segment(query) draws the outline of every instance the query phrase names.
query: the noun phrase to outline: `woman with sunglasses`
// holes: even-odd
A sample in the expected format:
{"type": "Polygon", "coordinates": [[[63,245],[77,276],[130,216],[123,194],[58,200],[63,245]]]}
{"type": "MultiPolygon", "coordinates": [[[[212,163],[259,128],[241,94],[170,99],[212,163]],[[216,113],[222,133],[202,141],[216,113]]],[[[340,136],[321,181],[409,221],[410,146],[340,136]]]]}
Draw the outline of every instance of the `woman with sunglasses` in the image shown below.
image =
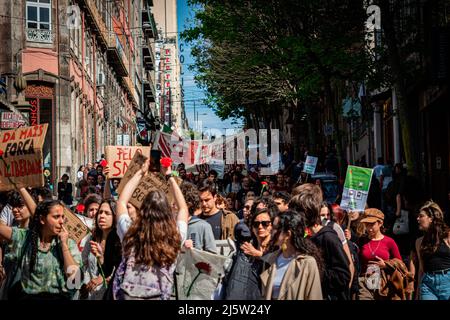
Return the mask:
{"type": "Polygon", "coordinates": [[[254,239],[253,244],[249,242],[242,244],[241,248],[245,254],[258,258],[261,257],[268,252],[270,246],[272,226],[272,217],[270,211],[267,209],[258,209],[255,213],[250,220],[253,239],[254,239]]]}
{"type": "Polygon", "coordinates": [[[420,300],[450,300],[450,228],[445,224],[443,213],[440,207],[432,201],[428,201],[420,210],[417,220],[419,225],[419,229],[425,232],[424,236],[418,239],[416,243],[416,249],[418,253],[419,263],[419,278],[420,300]]]}
{"type": "Polygon", "coordinates": [[[271,266],[261,274],[261,278],[263,297],[267,300],[323,300],[320,271],[323,267],[323,259],[318,249],[309,239],[305,238],[305,220],[303,214],[292,210],[288,210],[275,218],[273,229],[274,233],[273,238],[273,244],[279,247],[280,250],[267,255],[261,259],[271,266]]]}

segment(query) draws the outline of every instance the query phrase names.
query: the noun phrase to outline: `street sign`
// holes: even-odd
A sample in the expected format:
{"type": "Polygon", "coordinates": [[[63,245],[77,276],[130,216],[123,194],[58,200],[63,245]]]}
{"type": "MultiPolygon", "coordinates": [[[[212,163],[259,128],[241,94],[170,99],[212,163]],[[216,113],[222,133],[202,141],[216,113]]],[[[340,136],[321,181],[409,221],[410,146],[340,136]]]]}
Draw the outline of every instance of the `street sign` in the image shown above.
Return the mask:
{"type": "Polygon", "coordinates": [[[0,129],[9,129],[18,128],[26,125],[27,121],[26,120],[23,116],[12,112],[3,112],[1,113],[0,122],[0,129]]]}

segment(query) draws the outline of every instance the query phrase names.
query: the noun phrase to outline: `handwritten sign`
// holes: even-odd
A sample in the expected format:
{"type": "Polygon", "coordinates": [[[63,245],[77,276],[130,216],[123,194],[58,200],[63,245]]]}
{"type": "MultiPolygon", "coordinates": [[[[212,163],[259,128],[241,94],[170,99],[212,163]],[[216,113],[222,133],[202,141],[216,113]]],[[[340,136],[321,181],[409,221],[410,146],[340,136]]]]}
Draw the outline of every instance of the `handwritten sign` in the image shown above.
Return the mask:
{"type": "Polygon", "coordinates": [[[64,225],[67,230],[69,234],[69,237],[76,241],[77,244],[81,242],[81,240],[85,238],[90,231],[88,228],[75,214],[65,207],[64,208],[64,212],[65,216],[64,221],[64,225]]]}
{"type": "Polygon", "coordinates": [[[18,129],[0,132],[0,149],[2,153],[0,161],[0,191],[7,191],[23,187],[40,187],[44,185],[43,168],[42,149],[44,141],[48,128],[48,124],[41,124],[35,126],[18,128],[18,129]]]}
{"type": "Polygon", "coordinates": [[[105,151],[106,159],[109,165],[110,173],[109,171],[108,177],[109,179],[118,178],[122,178],[127,170],[130,163],[136,153],[139,153],[145,155],[150,155],[150,147],[136,146],[106,146],[105,151]]]}
{"type": "MultiPolygon", "coordinates": [[[[168,183],[160,173],[148,172],[147,175],[142,178],[133,193],[130,203],[137,208],[140,209],[145,198],[151,191],[159,190],[166,194],[169,204],[173,203],[174,197],[168,183]]],[[[123,177],[117,190],[119,194],[123,191],[123,189],[127,183],[140,169],[142,165],[147,158],[140,153],[136,153],[129,165],[128,169],[123,177]]],[[[182,181],[182,179],[175,177],[176,180],[179,186],[182,181]]]]}
{"type": "Polygon", "coordinates": [[[120,194],[122,191],[127,182],[139,171],[142,165],[146,160],[148,157],[144,156],[144,155],[137,152],[136,152],[129,165],[121,181],[117,190],[118,193],[120,194]]]}
{"type": "Polygon", "coordinates": [[[159,190],[166,194],[170,205],[174,199],[168,183],[158,174],[150,172],[142,178],[134,192],[130,201],[135,207],[140,209],[145,198],[151,191],[159,190]]]}

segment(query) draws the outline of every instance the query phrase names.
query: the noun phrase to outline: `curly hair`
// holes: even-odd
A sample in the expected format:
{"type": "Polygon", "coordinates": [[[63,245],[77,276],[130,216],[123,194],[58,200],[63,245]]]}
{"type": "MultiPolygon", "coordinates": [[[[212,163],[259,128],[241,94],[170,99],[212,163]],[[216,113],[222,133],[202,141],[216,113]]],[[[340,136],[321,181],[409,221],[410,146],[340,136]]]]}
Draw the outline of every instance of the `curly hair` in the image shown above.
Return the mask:
{"type": "Polygon", "coordinates": [[[198,189],[194,184],[184,181],[183,181],[180,187],[188,207],[189,213],[191,216],[194,215],[194,212],[201,207],[201,203],[198,191],[198,189]]]}
{"type": "Polygon", "coordinates": [[[166,195],[158,190],[149,193],[144,200],[142,207],[136,218],[136,220],[132,225],[125,236],[123,243],[123,254],[126,258],[134,254],[136,264],[144,264],[148,266],[168,267],[176,261],[180,248],[181,238],[177,228],[176,222],[170,208],[166,195]]]}
{"type": "Polygon", "coordinates": [[[24,206],[25,204],[19,192],[18,192],[14,190],[8,193],[8,197],[7,202],[12,208],[16,208],[24,206]]]}
{"type": "Polygon", "coordinates": [[[42,229],[41,218],[46,217],[50,213],[51,209],[57,206],[64,206],[59,200],[45,200],[37,204],[35,212],[29,226],[30,236],[31,251],[30,266],[30,272],[31,274],[34,270],[37,258],[39,239],[41,235],[42,229]]]}
{"type": "Polygon", "coordinates": [[[432,218],[432,221],[424,236],[421,244],[420,253],[425,258],[435,253],[438,249],[440,245],[448,236],[450,232],[450,228],[445,224],[444,217],[443,213],[439,205],[432,201],[428,201],[421,207],[420,212],[424,211],[428,217],[432,218]]]}
{"type": "Polygon", "coordinates": [[[305,231],[306,227],[305,220],[305,216],[303,212],[299,212],[292,210],[288,210],[279,215],[279,220],[277,228],[277,236],[275,236],[273,240],[276,241],[280,232],[285,232],[291,231],[292,236],[291,239],[291,243],[294,247],[298,253],[311,256],[316,260],[318,267],[320,275],[322,276],[324,271],[324,266],[325,266],[322,254],[319,248],[310,240],[305,237],[305,231]]]}
{"type": "MultiPolygon", "coordinates": [[[[108,204],[112,212],[113,218],[112,228],[112,232],[117,232],[115,231],[116,221],[116,202],[113,200],[107,199],[103,199],[100,204],[100,207],[105,203],[108,204]]],[[[100,212],[100,208],[99,209],[96,213],[95,218],[95,225],[93,233],[93,237],[96,241],[100,241],[102,238],[103,232],[99,225],[98,224],[98,216],[100,212]]]]}

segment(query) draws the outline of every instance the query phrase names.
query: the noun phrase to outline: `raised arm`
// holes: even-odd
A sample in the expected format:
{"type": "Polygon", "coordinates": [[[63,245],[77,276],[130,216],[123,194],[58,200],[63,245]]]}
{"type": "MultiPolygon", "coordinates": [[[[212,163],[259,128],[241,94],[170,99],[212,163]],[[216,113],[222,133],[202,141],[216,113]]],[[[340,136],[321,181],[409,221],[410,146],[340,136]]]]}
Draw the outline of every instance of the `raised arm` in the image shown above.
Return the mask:
{"type": "Polygon", "coordinates": [[[36,210],[37,204],[29,193],[26,188],[23,187],[19,189],[19,192],[25,203],[30,212],[31,216],[33,216],[36,210]]]}
{"type": "Polygon", "coordinates": [[[109,178],[108,179],[109,171],[109,167],[108,164],[103,170],[104,175],[105,173],[105,186],[103,196],[104,199],[110,199],[112,198],[111,193],[111,182],[109,178]]]}
{"type": "Polygon", "coordinates": [[[117,202],[117,221],[119,220],[120,216],[127,213],[127,205],[131,198],[134,191],[138,185],[142,177],[148,172],[150,161],[148,158],[142,165],[140,170],[136,172],[136,173],[126,184],[124,188],[120,194],[119,198],[117,202]]]}
{"type": "MultiPolygon", "coordinates": [[[[177,221],[181,221],[186,223],[187,225],[189,218],[189,213],[188,208],[181,190],[178,185],[174,177],[170,177],[168,180],[171,190],[173,193],[177,207],[179,211],[177,217],[177,221]]],[[[161,171],[165,176],[170,175],[172,171],[170,167],[167,167],[161,166],[161,171]]]]}

